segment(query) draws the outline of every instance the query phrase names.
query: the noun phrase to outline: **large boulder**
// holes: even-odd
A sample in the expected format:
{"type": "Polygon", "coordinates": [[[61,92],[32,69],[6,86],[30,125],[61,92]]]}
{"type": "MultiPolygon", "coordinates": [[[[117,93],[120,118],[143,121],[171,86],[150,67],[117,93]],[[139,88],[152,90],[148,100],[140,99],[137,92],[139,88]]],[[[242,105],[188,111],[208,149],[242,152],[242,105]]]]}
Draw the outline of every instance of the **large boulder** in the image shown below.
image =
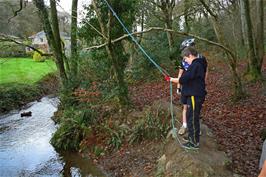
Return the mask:
{"type": "MultiPolygon", "coordinates": [[[[174,136],[168,136],[163,152],[165,153],[159,158],[157,168],[156,176],[171,177],[232,177],[239,176],[232,173],[229,168],[231,161],[224,152],[218,150],[217,144],[211,131],[207,126],[201,123],[201,130],[202,134],[200,138],[200,149],[195,151],[191,150],[187,150],[183,149],[174,136]]],[[[181,120],[180,108],[174,107],[177,116],[181,120]]],[[[182,144],[182,137],[178,136],[181,142],[182,144]]],[[[165,105],[165,109],[167,109],[167,104],[160,104],[165,105]]],[[[169,133],[173,135],[173,132],[169,133]]]]}

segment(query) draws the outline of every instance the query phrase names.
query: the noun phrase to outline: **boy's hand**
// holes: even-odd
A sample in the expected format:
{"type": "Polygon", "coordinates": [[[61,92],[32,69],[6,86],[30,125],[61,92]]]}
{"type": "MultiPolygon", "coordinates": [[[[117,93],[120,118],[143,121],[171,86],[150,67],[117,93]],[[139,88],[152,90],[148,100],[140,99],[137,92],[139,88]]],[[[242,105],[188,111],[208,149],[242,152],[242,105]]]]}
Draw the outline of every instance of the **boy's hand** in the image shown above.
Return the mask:
{"type": "Polygon", "coordinates": [[[165,80],[169,82],[171,78],[171,76],[170,78],[167,74],[165,77],[165,80]]]}

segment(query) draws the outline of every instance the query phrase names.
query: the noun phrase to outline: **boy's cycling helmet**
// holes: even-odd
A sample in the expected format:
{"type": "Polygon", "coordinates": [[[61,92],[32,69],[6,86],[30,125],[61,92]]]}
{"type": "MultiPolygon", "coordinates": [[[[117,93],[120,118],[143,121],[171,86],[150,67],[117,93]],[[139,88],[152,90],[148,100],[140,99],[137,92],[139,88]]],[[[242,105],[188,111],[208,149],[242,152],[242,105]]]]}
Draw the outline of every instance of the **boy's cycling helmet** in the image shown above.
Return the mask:
{"type": "Polygon", "coordinates": [[[191,39],[187,39],[182,42],[180,46],[180,49],[181,51],[185,48],[189,46],[194,46],[195,45],[195,41],[194,43],[195,39],[193,38],[189,38],[191,39]]]}

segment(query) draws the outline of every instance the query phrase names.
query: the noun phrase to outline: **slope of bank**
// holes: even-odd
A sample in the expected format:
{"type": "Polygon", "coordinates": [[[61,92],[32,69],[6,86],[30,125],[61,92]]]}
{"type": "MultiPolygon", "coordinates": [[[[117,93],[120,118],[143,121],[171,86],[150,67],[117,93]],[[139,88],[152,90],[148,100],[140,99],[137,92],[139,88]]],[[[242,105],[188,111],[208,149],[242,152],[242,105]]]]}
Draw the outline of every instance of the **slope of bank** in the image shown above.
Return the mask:
{"type": "Polygon", "coordinates": [[[55,73],[50,73],[45,76],[39,81],[33,84],[26,84],[28,83],[23,84],[15,83],[5,84],[1,84],[0,87],[0,114],[3,114],[11,110],[17,109],[26,104],[32,101],[39,99],[45,95],[49,94],[53,94],[57,93],[59,86],[58,78],[55,73]]]}
{"type": "MultiPolygon", "coordinates": [[[[212,133],[204,124],[201,128],[202,132],[200,150],[196,151],[189,151],[185,150],[178,144],[177,139],[173,138],[169,134],[167,139],[162,138],[155,140],[145,140],[138,144],[134,144],[132,145],[126,144],[116,152],[102,156],[101,158],[95,161],[111,176],[119,177],[126,176],[140,176],[144,177],[147,176],[188,177],[192,176],[195,177],[207,176],[205,177],[233,177],[234,175],[230,168],[231,162],[224,152],[217,150],[218,147],[212,133]]],[[[150,106],[152,110],[160,109],[158,110],[170,113],[169,110],[169,102],[164,99],[155,102],[150,106]]],[[[137,119],[145,114],[145,110],[143,111],[136,111],[126,116],[128,119],[132,118],[137,119]]],[[[181,113],[180,108],[175,106],[174,111],[177,118],[180,117],[181,113]]],[[[179,125],[180,124],[177,119],[175,124],[179,125]]],[[[182,141],[182,137],[178,138],[182,141]]]]}

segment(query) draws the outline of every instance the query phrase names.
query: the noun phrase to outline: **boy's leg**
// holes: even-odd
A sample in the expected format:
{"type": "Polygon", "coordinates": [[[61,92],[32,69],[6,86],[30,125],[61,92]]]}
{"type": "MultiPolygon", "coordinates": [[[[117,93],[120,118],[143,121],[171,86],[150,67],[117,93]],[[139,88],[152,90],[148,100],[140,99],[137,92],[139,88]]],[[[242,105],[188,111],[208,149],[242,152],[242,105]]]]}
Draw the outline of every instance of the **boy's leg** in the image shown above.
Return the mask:
{"type": "Polygon", "coordinates": [[[187,110],[187,104],[184,104],[183,106],[182,117],[183,123],[183,127],[187,128],[187,116],[186,118],[187,110]]]}
{"type": "Polygon", "coordinates": [[[179,135],[184,135],[186,133],[187,125],[187,120],[186,116],[187,108],[187,99],[186,97],[181,95],[181,103],[183,104],[182,117],[182,125],[178,132],[179,135]]]}
{"type": "Polygon", "coordinates": [[[187,99],[188,106],[187,115],[188,130],[189,132],[188,136],[190,141],[190,142],[194,144],[194,145],[198,145],[199,141],[200,125],[199,118],[200,112],[204,98],[196,97],[192,96],[187,99]]]}

